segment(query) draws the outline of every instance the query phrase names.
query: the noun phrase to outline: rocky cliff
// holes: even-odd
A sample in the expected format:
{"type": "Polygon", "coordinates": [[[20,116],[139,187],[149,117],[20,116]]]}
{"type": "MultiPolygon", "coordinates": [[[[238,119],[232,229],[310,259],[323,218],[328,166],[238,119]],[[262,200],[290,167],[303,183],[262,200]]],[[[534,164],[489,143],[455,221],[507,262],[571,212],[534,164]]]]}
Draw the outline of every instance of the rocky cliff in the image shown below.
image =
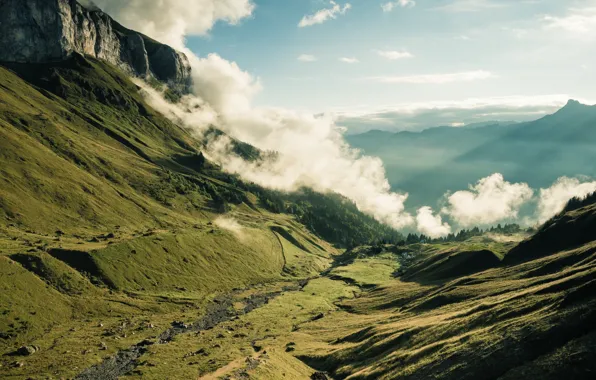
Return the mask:
{"type": "Polygon", "coordinates": [[[188,92],[191,84],[191,71],[187,56],[142,34],[126,29],[96,7],[84,6],[75,0],[0,0],[0,61],[26,63],[39,63],[63,60],[75,52],[101,59],[113,64],[131,74],[144,78],[155,78],[183,92],[188,92]]]}

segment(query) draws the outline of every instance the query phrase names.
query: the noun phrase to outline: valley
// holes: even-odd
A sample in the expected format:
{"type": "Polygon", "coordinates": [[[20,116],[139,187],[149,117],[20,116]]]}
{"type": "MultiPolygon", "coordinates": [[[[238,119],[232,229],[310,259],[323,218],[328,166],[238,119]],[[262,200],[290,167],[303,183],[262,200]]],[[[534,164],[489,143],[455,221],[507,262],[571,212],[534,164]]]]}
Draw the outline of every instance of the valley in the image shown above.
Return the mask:
{"type": "MultiPolygon", "coordinates": [[[[579,377],[592,367],[594,340],[593,286],[596,255],[593,242],[563,247],[535,259],[531,247],[545,238],[539,235],[519,243],[525,236],[511,236],[507,242],[497,242],[489,238],[475,238],[461,244],[387,245],[360,247],[342,254],[330,254],[321,267],[294,279],[286,275],[268,282],[212,294],[180,289],[154,294],[142,291],[113,291],[87,283],[87,294],[60,294],[51,278],[69,278],[46,269],[39,279],[39,296],[54,300],[42,309],[20,313],[19,323],[35,326],[48,310],[54,315],[57,300],[77,306],[76,310],[62,310],[64,321],[56,321],[41,334],[12,332],[16,334],[15,343],[23,340],[40,351],[19,360],[24,366],[11,368],[12,359],[3,361],[6,377],[99,379],[126,378],[277,379],[282,373],[284,378],[303,380],[322,372],[331,378],[376,379],[408,377],[424,379],[430,376],[443,379],[477,378],[514,379],[523,375],[557,380],[564,373],[575,373],[579,377]]],[[[591,205],[562,216],[562,220],[584,223],[596,206],[591,205]]],[[[35,274],[21,268],[19,262],[11,262],[8,274],[35,284],[35,274]]],[[[54,264],[74,278],[78,273],[56,259],[54,264]]],[[[308,254],[294,257],[297,264],[309,264],[308,254]]],[[[295,255],[302,250],[293,245],[295,255]]],[[[52,259],[45,257],[47,269],[52,259]]]]}
{"type": "MultiPolygon", "coordinates": [[[[465,128],[435,128],[416,134],[375,132],[347,137],[348,142],[389,162],[389,182],[380,160],[351,151],[337,127],[322,118],[269,109],[252,110],[237,93],[252,92],[252,77],[216,55],[198,59],[123,26],[92,2],[69,0],[0,1],[0,145],[0,378],[22,380],[200,379],[205,380],[340,380],[431,379],[442,380],[593,379],[596,368],[596,193],[566,194],[562,202],[547,205],[547,218],[527,229],[512,223],[452,232],[428,209],[431,221],[447,231],[436,238],[410,232],[422,224],[404,208],[407,196],[391,191],[391,186],[413,186],[412,202],[425,202],[495,169],[537,187],[553,175],[593,174],[595,109],[572,101],[557,113],[534,122],[465,128]],[[235,137],[240,125],[249,138],[261,133],[267,142],[262,150],[235,137]],[[201,98],[196,94],[213,85],[212,79],[231,86],[217,96],[201,98]],[[223,97],[233,97],[233,112],[222,105],[223,97]],[[208,64],[222,64],[225,75],[208,64]],[[207,118],[197,127],[196,115],[207,118]]],[[[332,1],[331,20],[349,11],[332,1]]],[[[322,20],[313,16],[300,20],[300,29],[322,20]]],[[[470,206],[480,217],[495,211],[470,206]]],[[[315,56],[301,55],[300,62],[315,63],[315,56]]],[[[232,15],[211,19],[235,24],[232,15]]],[[[345,57],[341,63],[359,64],[358,59],[345,57]]],[[[387,57],[414,58],[395,51],[387,57]]],[[[385,14],[398,5],[384,5],[385,14]]],[[[525,187],[514,187],[524,197],[525,187]]]]}

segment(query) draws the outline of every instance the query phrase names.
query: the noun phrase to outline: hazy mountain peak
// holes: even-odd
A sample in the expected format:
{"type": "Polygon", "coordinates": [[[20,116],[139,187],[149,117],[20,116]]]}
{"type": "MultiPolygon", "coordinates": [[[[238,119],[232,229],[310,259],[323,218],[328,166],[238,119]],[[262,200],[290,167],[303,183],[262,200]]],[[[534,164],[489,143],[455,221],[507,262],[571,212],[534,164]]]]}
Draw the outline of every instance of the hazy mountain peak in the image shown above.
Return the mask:
{"type": "Polygon", "coordinates": [[[553,115],[562,115],[565,117],[576,117],[583,114],[587,112],[591,113],[590,111],[594,110],[595,108],[585,104],[571,98],[562,108],[553,115]]]}
{"type": "Polygon", "coordinates": [[[578,101],[573,99],[569,99],[565,106],[566,107],[573,107],[584,106],[584,104],[583,104],[578,101]]]}

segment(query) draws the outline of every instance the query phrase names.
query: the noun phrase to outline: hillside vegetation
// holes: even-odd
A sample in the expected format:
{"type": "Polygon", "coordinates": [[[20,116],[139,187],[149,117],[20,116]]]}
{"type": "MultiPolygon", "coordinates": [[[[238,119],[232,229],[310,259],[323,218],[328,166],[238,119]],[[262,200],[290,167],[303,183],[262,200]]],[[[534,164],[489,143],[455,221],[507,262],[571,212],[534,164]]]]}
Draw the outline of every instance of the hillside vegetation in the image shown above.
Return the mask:
{"type": "MultiPolygon", "coordinates": [[[[204,142],[147,107],[134,84],[106,63],[74,55],[70,60],[50,65],[8,65],[0,70],[0,377],[19,379],[73,378],[78,379],[326,379],[447,379],[592,378],[595,368],[596,287],[595,196],[573,202],[530,237],[511,226],[490,231],[470,230],[440,242],[411,236],[409,240],[358,211],[354,204],[336,194],[321,194],[305,189],[289,194],[267,190],[224,173],[201,154],[204,142]]],[[[253,147],[236,141],[236,153],[256,161],[262,154],[253,147]]]]}
{"type": "MultiPolygon", "coordinates": [[[[167,226],[189,226],[196,219],[227,210],[227,206],[245,204],[254,209],[263,206],[277,212],[286,212],[293,200],[284,194],[271,192],[229,176],[205,160],[201,153],[203,143],[186,130],[172,123],[146,105],[134,83],[106,63],[75,55],[70,60],[52,65],[10,65],[0,70],[3,85],[0,94],[1,151],[2,167],[0,202],[0,214],[5,222],[47,233],[54,233],[57,225],[65,232],[82,233],[101,230],[111,233],[118,227],[137,230],[167,226]],[[279,207],[267,207],[275,202],[279,207]]],[[[398,235],[361,213],[352,206],[350,224],[356,226],[365,225],[370,234],[359,239],[379,239],[398,235]]],[[[334,210],[334,216],[343,213],[343,204],[331,196],[311,193],[311,199],[318,199],[319,207],[334,210]]],[[[328,240],[337,244],[346,239],[330,236],[328,240]]],[[[246,152],[245,144],[238,143],[239,148],[246,152]]],[[[345,220],[334,220],[341,225],[345,220]]]]}
{"type": "MultiPolygon", "coordinates": [[[[536,378],[554,380],[563,378],[592,379],[596,338],[594,330],[596,294],[594,290],[596,253],[594,240],[584,244],[559,235],[562,248],[510,262],[510,256],[529,244],[538,244],[545,236],[536,235],[520,243],[501,239],[479,241],[475,238],[458,243],[362,246],[335,256],[334,264],[319,277],[306,282],[299,288],[286,287],[280,292],[274,285],[260,289],[276,296],[250,313],[242,313],[209,329],[179,334],[169,343],[149,345],[140,355],[132,369],[123,378],[145,378],[149,379],[178,378],[277,379],[281,377],[292,379],[326,378],[345,379],[507,379],[536,378]]],[[[583,216],[578,218],[594,229],[594,222],[588,216],[593,214],[594,205],[590,204],[560,217],[583,216]]],[[[257,294],[255,289],[237,293],[233,310],[245,310],[249,299],[257,294]]]]}
{"type": "MultiPolygon", "coordinates": [[[[203,142],[151,109],[130,80],[109,64],[75,54],[67,61],[41,65],[9,64],[0,67],[0,271],[0,331],[1,371],[15,370],[10,375],[27,377],[50,373],[50,366],[59,375],[71,377],[107,356],[138,343],[139,338],[155,335],[157,326],[162,329],[174,321],[205,313],[214,297],[258,286],[289,286],[315,275],[329,267],[340,246],[380,240],[398,241],[401,235],[359,212],[352,203],[336,195],[304,191],[294,194],[272,192],[226,174],[202,156],[203,142]],[[42,349],[22,366],[18,356],[11,356],[21,345],[34,345],[42,349]],[[314,202],[307,207],[298,201],[306,197],[314,202]]],[[[257,149],[236,141],[238,153],[260,155],[257,149]]]]}
{"type": "MultiPolygon", "coordinates": [[[[548,379],[590,379],[595,371],[596,315],[596,245],[592,236],[584,232],[595,229],[594,203],[563,214],[544,227],[542,231],[510,250],[501,262],[491,250],[471,251],[464,246],[457,248],[448,244],[416,245],[400,248],[387,247],[402,265],[395,278],[376,281],[376,286],[359,297],[341,302],[336,312],[321,320],[304,326],[299,333],[304,342],[297,345],[296,356],[312,367],[329,372],[334,378],[361,379],[519,379],[523,378],[548,379]],[[577,235],[564,233],[572,230],[581,231],[577,235]],[[416,254],[417,260],[409,260],[410,254],[416,254]]],[[[345,271],[360,266],[363,261],[383,262],[382,257],[372,250],[347,263],[345,271]]]]}

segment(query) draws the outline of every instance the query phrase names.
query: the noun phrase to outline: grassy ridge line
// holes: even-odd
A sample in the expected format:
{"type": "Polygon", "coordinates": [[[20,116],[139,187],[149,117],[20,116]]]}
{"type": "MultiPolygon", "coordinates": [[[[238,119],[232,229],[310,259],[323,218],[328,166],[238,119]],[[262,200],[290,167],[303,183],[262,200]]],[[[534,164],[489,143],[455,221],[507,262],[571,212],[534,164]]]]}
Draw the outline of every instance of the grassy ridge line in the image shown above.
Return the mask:
{"type": "Polygon", "coordinates": [[[157,215],[168,212],[158,204],[130,189],[138,181],[150,181],[154,168],[131,155],[127,149],[78,118],[72,118],[68,109],[75,106],[68,104],[62,109],[63,102],[53,97],[47,98],[21,80],[4,69],[0,69],[4,85],[0,94],[0,119],[2,123],[2,163],[2,210],[10,220],[46,232],[53,232],[58,225],[62,230],[79,229],[85,225],[96,228],[95,223],[110,226],[128,224],[137,227],[143,221],[153,224],[146,214],[148,210],[155,209],[157,215]],[[13,88],[6,90],[6,86],[11,84],[13,88]]]}

